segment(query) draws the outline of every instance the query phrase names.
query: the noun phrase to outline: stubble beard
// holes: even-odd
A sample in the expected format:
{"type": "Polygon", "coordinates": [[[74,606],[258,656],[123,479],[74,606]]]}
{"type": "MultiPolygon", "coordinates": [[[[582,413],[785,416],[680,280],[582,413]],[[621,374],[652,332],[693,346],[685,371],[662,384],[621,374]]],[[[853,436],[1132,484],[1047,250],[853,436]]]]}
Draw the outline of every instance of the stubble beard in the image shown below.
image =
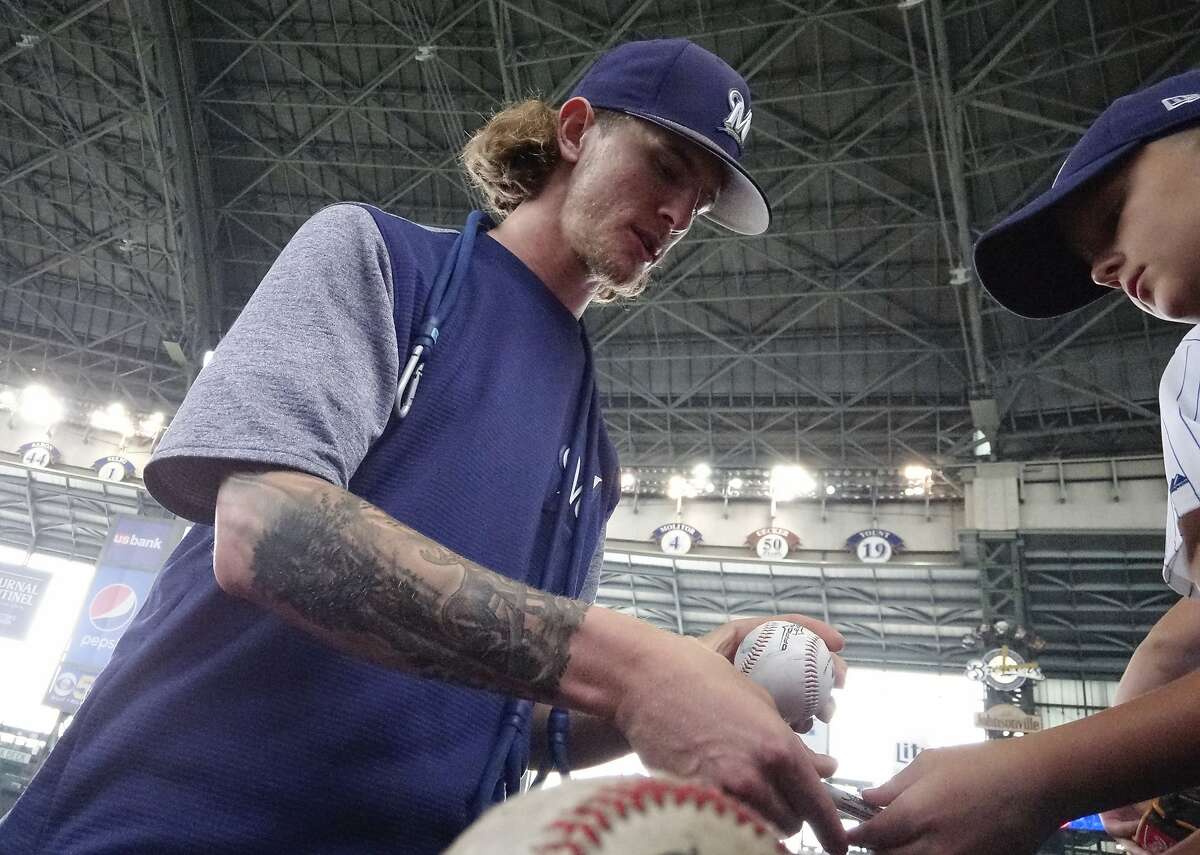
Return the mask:
{"type": "Polygon", "coordinates": [[[581,207],[567,231],[566,237],[570,241],[572,249],[583,264],[586,271],[588,288],[593,295],[611,292],[623,295],[634,296],[644,290],[650,278],[651,266],[637,264],[632,273],[624,269],[619,260],[620,248],[607,245],[602,227],[604,206],[598,202],[593,202],[581,207]]]}

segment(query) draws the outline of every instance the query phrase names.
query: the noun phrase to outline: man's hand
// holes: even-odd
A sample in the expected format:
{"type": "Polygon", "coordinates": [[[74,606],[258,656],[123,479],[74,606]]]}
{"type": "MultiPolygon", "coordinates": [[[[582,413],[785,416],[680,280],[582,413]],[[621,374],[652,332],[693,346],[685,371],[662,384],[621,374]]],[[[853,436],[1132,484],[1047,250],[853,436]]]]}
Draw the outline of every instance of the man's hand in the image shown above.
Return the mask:
{"type": "Polygon", "coordinates": [[[878,855],[1014,855],[1035,852],[1039,845],[1058,825],[1047,801],[1037,789],[1040,774],[1036,759],[1023,750],[1023,739],[997,741],[921,752],[917,759],[884,785],[863,791],[864,800],[888,809],[849,832],[850,843],[870,848],[878,855]]]}
{"type": "MultiPolygon", "coordinates": [[[[746,618],[731,621],[700,637],[699,641],[725,658],[732,663],[739,647],[747,635],[763,623],[775,620],[792,622],[803,626],[819,636],[834,655],[834,687],[841,688],[845,683],[847,668],[845,661],[835,653],[844,648],[845,638],[835,629],[824,622],[801,615],[792,613],[766,617],[746,618]]],[[[828,723],[834,714],[835,703],[831,699],[816,715],[822,721],[828,723]]],[[[792,723],[797,732],[806,733],[812,728],[812,722],[810,718],[805,722],[792,723]]]]}
{"type": "Polygon", "coordinates": [[[810,822],[823,846],[832,853],[846,852],[846,836],[832,802],[822,789],[820,778],[832,774],[837,765],[831,758],[811,752],[780,717],[768,692],[729,666],[731,655],[749,628],[730,624],[707,636],[704,641],[662,634],[652,649],[645,650],[636,675],[631,675],[614,720],[648,767],[710,782],[759,811],[788,835],[796,833],[804,821],[810,822]]]}
{"type": "Polygon", "coordinates": [[[1103,812],[1099,815],[1106,832],[1131,855],[1150,855],[1146,851],[1132,841],[1141,817],[1147,805],[1143,804],[1135,804],[1103,812]]]}

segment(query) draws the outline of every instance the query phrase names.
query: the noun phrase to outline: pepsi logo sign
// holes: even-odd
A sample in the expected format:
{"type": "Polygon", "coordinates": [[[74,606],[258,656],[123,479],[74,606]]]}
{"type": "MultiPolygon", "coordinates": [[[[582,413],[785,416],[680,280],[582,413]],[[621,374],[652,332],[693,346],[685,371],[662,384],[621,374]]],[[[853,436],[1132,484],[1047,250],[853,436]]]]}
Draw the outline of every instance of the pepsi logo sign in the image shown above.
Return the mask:
{"type": "Polygon", "coordinates": [[[89,606],[88,614],[92,627],[101,632],[112,632],[122,630],[129,625],[136,613],[139,605],[137,593],[128,585],[121,583],[113,583],[102,588],[96,593],[89,606]]]}

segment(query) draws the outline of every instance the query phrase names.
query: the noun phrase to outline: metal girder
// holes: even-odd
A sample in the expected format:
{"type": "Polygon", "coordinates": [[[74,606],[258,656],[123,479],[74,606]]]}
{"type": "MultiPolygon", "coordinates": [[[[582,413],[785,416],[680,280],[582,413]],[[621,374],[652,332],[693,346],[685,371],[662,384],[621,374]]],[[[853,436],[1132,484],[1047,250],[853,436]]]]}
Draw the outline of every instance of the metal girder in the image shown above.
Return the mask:
{"type": "Polygon", "coordinates": [[[931,2],[906,14],[890,2],[782,0],[747,14],[735,0],[625,2],[606,9],[574,0],[482,0],[453,8],[424,0],[305,3],[190,4],[178,22],[179,3],[152,8],[137,0],[55,7],[42,1],[0,25],[0,171],[0,265],[17,284],[0,291],[18,378],[43,359],[90,391],[108,385],[106,371],[142,398],[177,394],[180,375],[155,342],[225,328],[291,233],[314,210],[341,197],[372,201],[425,224],[454,227],[471,203],[456,162],[456,141],[499,104],[540,88],[555,101],[602,48],[628,35],[686,35],[714,49],[751,78],[755,122],[746,162],[772,197],[775,223],[766,238],[746,239],[701,226],[677,249],[641,303],[588,313],[605,399],[634,407],[612,415],[631,459],[709,448],[729,461],[784,452],[816,460],[894,462],[914,454],[969,455],[968,397],[992,380],[1004,402],[1005,450],[1080,449],[1153,442],[1154,391],[1145,370],[1128,368],[1097,352],[1101,343],[1116,342],[1127,365],[1162,364],[1168,344],[1114,308],[1061,326],[1009,320],[990,302],[975,309],[979,291],[946,284],[981,228],[1047,184],[1063,151],[1113,95],[1181,68],[1195,56],[1200,13],[1189,0],[1111,5],[1084,0],[931,2]],[[897,408],[931,406],[939,425],[897,408]],[[430,63],[411,61],[428,46],[430,63]]]}

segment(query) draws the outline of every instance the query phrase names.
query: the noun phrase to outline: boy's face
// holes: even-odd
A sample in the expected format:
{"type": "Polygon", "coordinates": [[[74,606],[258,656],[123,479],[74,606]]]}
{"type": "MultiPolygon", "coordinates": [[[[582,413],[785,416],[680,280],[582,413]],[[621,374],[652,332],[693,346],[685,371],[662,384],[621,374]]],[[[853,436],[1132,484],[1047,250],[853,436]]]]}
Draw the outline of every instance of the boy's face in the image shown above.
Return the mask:
{"type": "Polygon", "coordinates": [[[1191,129],[1146,144],[1119,168],[1080,190],[1061,204],[1057,213],[1058,223],[1072,249],[1091,267],[1092,279],[1099,285],[1122,290],[1140,310],[1165,320],[1200,324],[1200,130],[1191,129]]]}

